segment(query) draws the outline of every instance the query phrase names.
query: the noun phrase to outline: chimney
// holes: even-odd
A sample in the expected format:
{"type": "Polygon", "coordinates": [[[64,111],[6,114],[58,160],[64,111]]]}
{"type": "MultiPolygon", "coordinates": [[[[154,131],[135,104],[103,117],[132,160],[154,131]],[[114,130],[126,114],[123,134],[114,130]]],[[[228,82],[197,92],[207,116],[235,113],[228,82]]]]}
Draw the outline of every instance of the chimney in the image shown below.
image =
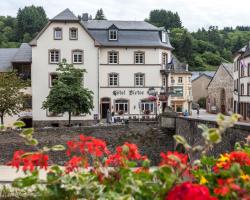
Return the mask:
{"type": "Polygon", "coordinates": [[[186,71],[190,70],[188,69],[189,65],[187,63],[186,66],[186,71]]]}
{"type": "Polygon", "coordinates": [[[88,21],[88,13],[83,13],[82,16],[82,21],[88,21]]]}

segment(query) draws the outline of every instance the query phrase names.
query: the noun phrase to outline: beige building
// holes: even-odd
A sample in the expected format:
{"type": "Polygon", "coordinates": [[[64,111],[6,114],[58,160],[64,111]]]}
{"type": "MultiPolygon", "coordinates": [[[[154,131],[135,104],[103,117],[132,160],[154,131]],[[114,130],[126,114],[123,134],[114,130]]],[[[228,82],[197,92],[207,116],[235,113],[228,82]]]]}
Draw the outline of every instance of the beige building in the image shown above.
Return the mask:
{"type": "Polygon", "coordinates": [[[218,113],[229,114],[233,112],[233,64],[231,63],[222,63],[218,68],[208,86],[207,110],[209,112],[218,113]]]}
{"type": "Polygon", "coordinates": [[[203,98],[207,98],[208,96],[208,85],[213,77],[215,72],[206,71],[202,72],[203,71],[199,72],[192,72],[192,88],[193,102],[198,103],[199,99],[203,98]]]}

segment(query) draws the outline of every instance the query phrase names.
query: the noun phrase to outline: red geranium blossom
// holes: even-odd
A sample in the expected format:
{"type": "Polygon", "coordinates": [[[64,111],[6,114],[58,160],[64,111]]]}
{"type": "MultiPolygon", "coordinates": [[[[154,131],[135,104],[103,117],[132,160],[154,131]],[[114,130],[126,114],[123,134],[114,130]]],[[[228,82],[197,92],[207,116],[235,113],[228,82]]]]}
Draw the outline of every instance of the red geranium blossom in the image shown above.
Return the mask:
{"type": "MultiPolygon", "coordinates": [[[[66,173],[70,173],[71,172],[75,169],[79,168],[84,162],[83,163],[83,158],[81,157],[73,156],[67,163],[65,166],[66,166],[66,170],[65,168],[66,173]]],[[[85,166],[86,168],[87,166],[87,162],[85,166]]]]}
{"type": "Polygon", "coordinates": [[[217,181],[218,187],[216,188],[214,188],[214,193],[217,195],[225,196],[230,192],[232,191],[239,192],[241,191],[240,185],[239,187],[238,185],[234,183],[234,179],[233,178],[230,178],[226,179],[218,179],[217,181]]]}
{"type": "Polygon", "coordinates": [[[144,160],[148,158],[145,156],[143,156],[139,153],[138,148],[136,145],[137,144],[127,143],[127,142],[122,146],[118,146],[116,149],[116,153],[111,155],[110,154],[107,160],[106,159],[106,163],[107,165],[120,166],[124,166],[126,165],[126,161],[131,160],[144,160]]]}
{"type": "Polygon", "coordinates": [[[193,184],[189,182],[185,182],[173,188],[168,194],[165,200],[216,200],[217,198],[210,196],[210,194],[208,188],[202,185],[194,184],[193,184]]]}
{"type": "Polygon", "coordinates": [[[213,170],[217,173],[222,169],[226,170],[230,168],[231,167],[233,163],[237,163],[241,165],[242,166],[250,166],[250,156],[245,152],[238,151],[234,151],[229,154],[225,154],[221,155],[216,164],[213,168],[213,170]]]}
{"type": "Polygon", "coordinates": [[[95,137],[90,137],[82,135],[80,135],[80,140],[78,141],[74,141],[72,140],[67,142],[68,149],[66,152],[69,157],[72,153],[80,154],[85,156],[85,155],[89,154],[96,157],[101,157],[105,154],[109,154],[110,153],[108,149],[107,150],[106,142],[102,140],[94,138],[95,137]]]}
{"type": "Polygon", "coordinates": [[[160,162],[160,166],[166,165],[168,166],[180,168],[182,164],[186,166],[187,165],[188,157],[186,154],[179,153],[175,151],[175,152],[168,151],[167,153],[160,153],[161,158],[162,156],[162,161],[160,162]]]}
{"type": "Polygon", "coordinates": [[[43,167],[46,171],[47,170],[48,164],[48,159],[49,159],[48,155],[42,153],[36,152],[38,153],[29,154],[25,155],[25,153],[23,150],[19,150],[15,152],[12,160],[10,163],[10,165],[19,169],[20,166],[24,166],[22,168],[23,171],[27,171],[28,170],[32,171],[38,166],[39,166],[41,170],[43,167]]]}

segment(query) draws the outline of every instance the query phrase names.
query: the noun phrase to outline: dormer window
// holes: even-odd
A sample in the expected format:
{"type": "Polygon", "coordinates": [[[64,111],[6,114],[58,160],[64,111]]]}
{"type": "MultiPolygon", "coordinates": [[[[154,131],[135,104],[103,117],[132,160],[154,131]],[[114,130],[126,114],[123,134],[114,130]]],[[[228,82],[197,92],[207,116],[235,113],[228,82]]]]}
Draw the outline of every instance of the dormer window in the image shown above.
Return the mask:
{"type": "Polygon", "coordinates": [[[118,40],[118,31],[116,30],[109,30],[109,40],[118,40]]]}
{"type": "Polygon", "coordinates": [[[165,31],[160,32],[162,33],[161,37],[162,35],[162,42],[165,43],[167,42],[166,37],[167,36],[165,31]]]}
{"type": "Polygon", "coordinates": [[[62,40],[62,28],[55,28],[54,31],[54,39],[57,40],[62,40]]]}

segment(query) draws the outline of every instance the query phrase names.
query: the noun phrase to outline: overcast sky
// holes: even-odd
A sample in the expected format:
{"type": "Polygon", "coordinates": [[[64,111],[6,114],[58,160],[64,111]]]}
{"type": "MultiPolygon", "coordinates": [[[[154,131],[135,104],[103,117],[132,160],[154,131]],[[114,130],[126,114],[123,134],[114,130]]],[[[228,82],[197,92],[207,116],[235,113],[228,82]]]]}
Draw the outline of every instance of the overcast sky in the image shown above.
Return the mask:
{"type": "Polygon", "coordinates": [[[155,9],[164,9],[178,12],[181,18],[183,25],[190,30],[196,30],[201,27],[207,28],[210,25],[216,25],[220,27],[242,25],[250,25],[250,16],[249,12],[250,4],[250,0],[237,0],[239,1],[231,0],[0,0],[0,15],[7,15],[16,16],[18,8],[22,8],[27,5],[43,6],[49,18],[51,18],[67,7],[77,15],[85,12],[95,15],[97,9],[103,8],[105,14],[108,19],[119,20],[144,20],[149,14],[150,10],[155,9]]]}

